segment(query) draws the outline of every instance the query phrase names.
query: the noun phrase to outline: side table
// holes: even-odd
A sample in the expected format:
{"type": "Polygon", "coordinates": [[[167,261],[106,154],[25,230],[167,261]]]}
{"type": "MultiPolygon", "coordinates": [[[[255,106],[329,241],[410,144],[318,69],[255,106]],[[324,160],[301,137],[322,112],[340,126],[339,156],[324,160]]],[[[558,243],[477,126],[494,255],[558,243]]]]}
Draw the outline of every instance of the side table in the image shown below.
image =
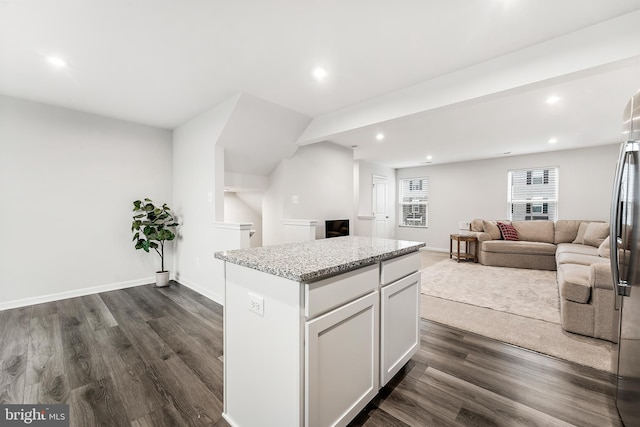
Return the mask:
{"type": "Polygon", "coordinates": [[[461,259],[467,259],[472,260],[477,263],[478,262],[477,253],[478,248],[477,247],[478,244],[476,236],[472,235],[450,234],[450,259],[455,257],[459,263],[461,259]],[[457,251],[454,253],[453,246],[454,239],[457,243],[457,251]],[[465,252],[461,252],[460,242],[465,242],[464,251],[465,252]]]}

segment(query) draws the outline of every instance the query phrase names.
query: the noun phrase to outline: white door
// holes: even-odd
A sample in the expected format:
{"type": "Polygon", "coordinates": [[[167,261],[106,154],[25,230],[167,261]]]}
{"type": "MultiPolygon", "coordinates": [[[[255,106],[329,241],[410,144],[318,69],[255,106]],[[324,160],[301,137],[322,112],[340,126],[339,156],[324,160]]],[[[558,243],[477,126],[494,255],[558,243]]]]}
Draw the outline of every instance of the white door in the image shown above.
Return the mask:
{"type": "Polygon", "coordinates": [[[388,202],[387,198],[388,194],[387,177],[381,176],[373,175],[372,209],[374,218],[373,237],[388,238],[387,226],[389,215],[388,202]]]}
{"type": "Polygon", "coordinates": [[[355,417],[378,392],[379,386],[379,292],[374,292],[306,323],[305,359],[305,427],[344,426],[355,417]]]}
{"type": "Polygon", "coordinates": [[[417,272],[381,288],[381,358],[380,387],[384,386],[411,358],[417,351],[420,344],[420,327],[419,323],[420,315],[420,273],[417,272]]]}

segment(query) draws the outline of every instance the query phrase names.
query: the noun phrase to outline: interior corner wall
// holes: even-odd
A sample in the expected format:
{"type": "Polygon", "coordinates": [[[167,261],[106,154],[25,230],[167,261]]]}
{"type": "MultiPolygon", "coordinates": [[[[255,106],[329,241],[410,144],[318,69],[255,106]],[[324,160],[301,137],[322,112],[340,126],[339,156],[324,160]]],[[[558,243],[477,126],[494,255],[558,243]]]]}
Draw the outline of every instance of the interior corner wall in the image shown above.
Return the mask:
{"type": "Polygon", "coordinates": [[[559,166],[559,202],[558,211],[559,219],[584,219],[608,221],[613,181],[619,149],[618,143],[587,148],[558,151],[450,164],[398,169],[397,179],[427,176],[429,180],[428,228],[398,227],[396,235],[399,239],[426,242],[426,248],[448,251],[450,234],[458,232],[459,221],[469,221],[475,218],[490,219],[507,219],[507,174],[508,170],[532,167],[559,166]]]}
{"type": "Polygon", "coordinates": [[[316,239],[325,238],[324,221],[330,219],[349,219],[353,224],[353,181],[353,154],[351,150],[329,142],[323,142],[300,147],[290,159],[283,160],[270,176],[270,188],[265,194],[263,205],[263,245],[270,245],[284,242],[282,219],[304,219],[317,220],[316,239]],[[297,202],[293,201],[296,195],[297,202]]]}
{"type": "Polygon", "coordinates": [[[246,203],[234,192],[226,192],[224,195],[224,203],[225,221],[244,223],[251,223],[254,234],[251,236],[249,241],[250,247],[257,247],[262,246],[262,217],[260,213],[256,211],[246,203]]]}
{"type": "Polygon", "coordinates": [[[284,215],[284,203],[286,180],[285,182],[286,172],[286,163],[289,159],[283,159],[270,175],[268,188],[264,195],[262,203],[262,244],[265,246],[282,243],[284,238],[284,228],[282,222],[284,215]]]}
{"type": "MultiPolygon", "coordinates": [[[[131,237],[132,201],[147,196],[157,202],[172,203],[172,131],[132,123],[0,95],[0,199],[2,203],[0,222],[4,226],[0,248],[0,275],[4,284],[0,304],[0,309],[60,299],[146,283],[153,283],[155,271],[159,270],[160,260],[157,255],[135,250],[131,237]]],[[[171,265],[171,249],[165,256],[165,263],[171,265]]]]}
{"type": "Polygon", "coordinates": [[[235,96],[175,129],[173,141],[173,192],[174,208],[178,216],[179,224],[174,267],[177,280],[220,303],[224,304],[224,286],[223,263],[213,257],[218,249],[215,238],[214,221],[221,220],[223,209],[224,161],[223,151],[216,145],[239,97],[235,96]]]}
{"type": "MultiPolygon", "coordinates": [[[[357,215],[366,216],[372,215],[373,207],[372,203],[373,187],[373,176],[387,177],[387,206],[389,210],[389,217],[387,224],[386,237],[391,238],[395,238],[397,207],[397,201],[396,197],[397,189],[396,170],[394,169],[360,160],[355,163],[357,164],[358,183],[356,193],[356,197],[357,215]]],[[[370,232],[363,230],[363,228],[371,228],[370,221],[356,219],[355,220],[355,232],[364,235],[370,235],[370,232]]]]}

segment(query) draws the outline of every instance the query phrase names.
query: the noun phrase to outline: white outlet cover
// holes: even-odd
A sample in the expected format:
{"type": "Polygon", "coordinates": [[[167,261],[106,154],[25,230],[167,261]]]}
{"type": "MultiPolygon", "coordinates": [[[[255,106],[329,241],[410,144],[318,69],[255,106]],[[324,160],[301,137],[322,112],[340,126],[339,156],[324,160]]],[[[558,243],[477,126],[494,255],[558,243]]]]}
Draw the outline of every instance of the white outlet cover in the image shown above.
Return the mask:
{"type": "Polygon", "coordinates": [[[260,296],[253,293],[249,293],[249,310],[261,316],[264,316],[264,301],[263,297],[260,296]]]}

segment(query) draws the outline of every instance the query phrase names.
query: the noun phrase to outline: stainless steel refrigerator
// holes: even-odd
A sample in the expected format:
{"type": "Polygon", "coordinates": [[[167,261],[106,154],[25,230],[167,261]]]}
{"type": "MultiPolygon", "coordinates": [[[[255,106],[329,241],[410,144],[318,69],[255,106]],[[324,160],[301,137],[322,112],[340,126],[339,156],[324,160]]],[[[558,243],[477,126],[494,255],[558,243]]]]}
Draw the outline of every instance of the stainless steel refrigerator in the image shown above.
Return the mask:
{"type": "Polygon", "coordinates": [[[616,308],[619,314],[617,351],[614,356],[614,368],[617,375],[616,396],[616,407],[625,426],[640,426],[640,152],[640,91],[628,103],[623,115],[623,129],[625,141],[622,145],[618,162],[612,200],[611,219],[611,261],[613,280],[616,291],[616,308]]]}

